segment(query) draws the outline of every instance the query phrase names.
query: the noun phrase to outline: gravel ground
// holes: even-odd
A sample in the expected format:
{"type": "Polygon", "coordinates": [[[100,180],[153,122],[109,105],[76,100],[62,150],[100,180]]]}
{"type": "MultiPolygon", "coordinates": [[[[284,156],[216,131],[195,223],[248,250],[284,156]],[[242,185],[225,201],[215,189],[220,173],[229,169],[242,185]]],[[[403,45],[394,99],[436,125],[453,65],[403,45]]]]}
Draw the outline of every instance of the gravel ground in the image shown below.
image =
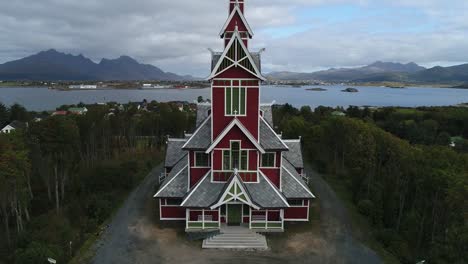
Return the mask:
{"type": "Polygon", "coordinates": [[[121,263],[125,264],[168,263],[240,263],[244,264],[253,263],[257,264],[292,263],[381,263],[380,258],[372,251],[354,238],[346,209],[325,181],[317,174],[308,171],[311,176],[312,189],[317,198],[321,212],[320,219],[308,225],[317,225],[312,228],[305,228],[305,232],[279,234],[274,237],[274,249],[266,251],[201,250],[201,242],[189,242],[183,237],[183,224],[162,224],[156,218],[157,205],[152,197],[161,167],[157,167],[148,176],[139,187],[134,190],[117,214],[101,238],[94,247],[95,253],[92,263],[101,264],[108,264],[121,263]]]}

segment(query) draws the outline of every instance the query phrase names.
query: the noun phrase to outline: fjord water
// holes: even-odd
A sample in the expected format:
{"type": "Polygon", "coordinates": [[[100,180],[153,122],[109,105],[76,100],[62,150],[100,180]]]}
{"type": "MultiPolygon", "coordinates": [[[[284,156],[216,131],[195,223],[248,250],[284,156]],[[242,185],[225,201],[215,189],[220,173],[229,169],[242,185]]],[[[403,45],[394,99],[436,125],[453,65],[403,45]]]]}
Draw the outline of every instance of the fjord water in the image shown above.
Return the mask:
{"type": "MultiPolygon", "coordinates": [[[[468,103],[468,89],[435,88],[419,87],[400,89],[381,87],[367,87],[351,86],[358,89],[359,93],[351,93],[341,92],[346,86],[322,86],[328,91],[307,91],[314,86],[306,86],[299,88],[287,86],[262,86],[261,93],[261,103],[268,103],[274,101],[279,104],[288,103],[298,107],[305,105],[316,107],[321,105],[333,107],[340,106],[346,107],[351,105],[358,106],[402,106],[406,107],[427,106],[439,106],[454,105],[462,103],[468,103]]],[[[0,88],[0,102],[9,105],[17,102],[30,110],[38,111],[53,110],[60,105],[69,104],[77,104],[81,102],[88,104],[110,102],[126,103],[131,102],[139,102],[145,99],[149,101],[154,100],[162,102],[173,101],[186,101],[193,102],[199,96],[210,98],[210,89],[166,89],[144,90],[118,90],[114,89],[104,90],[61,91],[44,88],[0,88]]]]}

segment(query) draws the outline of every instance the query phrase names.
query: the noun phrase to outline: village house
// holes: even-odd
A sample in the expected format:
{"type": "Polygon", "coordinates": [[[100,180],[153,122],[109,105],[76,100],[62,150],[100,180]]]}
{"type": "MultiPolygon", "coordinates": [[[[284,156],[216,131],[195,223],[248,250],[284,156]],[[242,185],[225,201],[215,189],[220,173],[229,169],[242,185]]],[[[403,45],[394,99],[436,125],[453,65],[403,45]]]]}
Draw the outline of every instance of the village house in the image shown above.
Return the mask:
{"type": "Polygon", "coordinates": [[[300,139],[284,139],[273,130],[272,104],[260,104],[260,84],[266,80],[261,71],[261,52],[251,52],[248,48],[253,33],[244,16],[244,0],[230,0],[229,6],[230,14],[220,33],[225,45],[224,52],[212,52],[211,73],[208,79],[211,83],[211,103],[201,103],[197,105],[197,116],[195,132],[182,138],[168,138],[165,169],[161,176],[161,185],[154,197],[158,199],[161,221],[184,221],[186,232],[197,232],[211,230],[219,230],[226,226],[237,226],[259,232],[283,232],[285,227],[284,222],[309,221],[309,212],[311,200],[315,198],[306,181],[300,139]]]}
{"type": "Polygon", "coordinates": [[[87,113],[88,111],[89,110],[85,107],[71,107],[73,108],[69,108],[68,111],[70,114],[83,115],[87,113]]]}
{"type": "Polygon", "coordinates": [[[3,133],[8,134],[18,129],[26,129],[28,126],[28,124],[24,122],[18,121],[14,121],[4,127],[0,130],[0,133],[3,133]]]}

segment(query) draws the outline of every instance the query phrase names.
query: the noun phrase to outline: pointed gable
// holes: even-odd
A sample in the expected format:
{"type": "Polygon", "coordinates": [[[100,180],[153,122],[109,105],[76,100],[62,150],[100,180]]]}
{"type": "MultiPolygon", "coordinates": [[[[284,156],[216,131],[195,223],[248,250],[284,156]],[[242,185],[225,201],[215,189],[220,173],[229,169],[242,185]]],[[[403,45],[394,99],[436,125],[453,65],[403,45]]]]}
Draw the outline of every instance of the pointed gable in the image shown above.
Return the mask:
{"type": "Polygon", "coordinates": [[[248,205],[258,210],[260,208],[253,203],[249,193],[247,189],[244,184],[240,178],[237,170],[235,170],[232,177],[230,179],[226,184],[223,191],[220,196],[216,204],[210,207],[212,209],[216,208],[224,204],[235,201],[243,203],[248,205]]]}
{"type": "Polygon", "coordinates": [[[230,15],[223,26],[219,34],[221,38],[223,38],[227,32],[232,31],[231,32],[235,31],[235,27],[237,26],[240,32],[241,31],[248,32],[250,39],[254,35],[252,30],[239,6],[240,5],[236,5],[232,11],[230,15]]]}
{"type": "Polygon", "coordinates": [[[226,71],[232,68],[240,68],[256,77],[262,80],[266,80],[266,78],[262,76],[260,71],[252,55],[248,50],[241,38],[238,31],[236,29],[232,38],[229,42],[224,51],[213,68],[211,75],[207,78],[210,80],[221,74],[226,71]]]}
{"type": "Polygon", "coordinates": [[[211,153],[213,150],[226,136],[235,126],[239,128],[242,132],[253,145],[256,148],[262,153],[265,153],[265,151],[255,138],[242,124],[236,117],[232,121],[223,131],[212,143],[206,151],[207,154],[211,153]]]}

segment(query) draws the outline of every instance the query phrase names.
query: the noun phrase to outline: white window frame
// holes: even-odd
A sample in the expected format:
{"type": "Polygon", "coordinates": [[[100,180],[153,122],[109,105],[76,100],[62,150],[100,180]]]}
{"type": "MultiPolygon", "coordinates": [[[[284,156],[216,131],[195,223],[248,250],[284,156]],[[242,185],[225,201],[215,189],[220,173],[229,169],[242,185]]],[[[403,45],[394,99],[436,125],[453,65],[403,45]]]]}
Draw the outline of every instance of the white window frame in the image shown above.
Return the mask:
{"type": "Polygon", "coordinates": [[[211,168],[211,159],[209,154],[207,154],[203,151],[195,151],[194,154],[194,164],[193,168],[211,168]],[[208,164],[207,166],[198,166],[197,163],[197,154],[202,154],[207,156],[207,160],[208,164]]]}
{"type": "Polygon", "coordinates": [[[231,116],[229,117],[235,116],[239,116],[243,117],[247,116],[247,111],[248,105],[247,98],[248,88],[243,86],[241,80],[238,80],[239,85],[235,86],[233,84],[233,80],[230,80],[231,84],[227,87],[224,87],[224,112],[225,116],[231,116]],[[232,113],[234,112],[233,103],[233,88],[238,89],[239,89],[239,111],[241,108],[241,89],[244,89],[244,105],[245,109],[244,110],[244,114],[236,113],[238,114],[232,113]],[[227,114],[227,90],[230,89],[230,94],[231,94],[230,98],[231,102],[230,101],[231,110],[231,114],[227,114]]]}
{"type": "Polygon", "coordinates": [[[277,157],[277,153],[275,152],[267,152],[263,154],[261,154],[260,161],[260,166],[261,164],[260,168],[271,169],[273,169],[278,168],[276,163],[277,157]],[[273,154],[274,156],[274,160],[273,160],[274,162],[272,167],[265,167],[263,164],[263,155],[267,155],[268,154],[273,154]]]}

